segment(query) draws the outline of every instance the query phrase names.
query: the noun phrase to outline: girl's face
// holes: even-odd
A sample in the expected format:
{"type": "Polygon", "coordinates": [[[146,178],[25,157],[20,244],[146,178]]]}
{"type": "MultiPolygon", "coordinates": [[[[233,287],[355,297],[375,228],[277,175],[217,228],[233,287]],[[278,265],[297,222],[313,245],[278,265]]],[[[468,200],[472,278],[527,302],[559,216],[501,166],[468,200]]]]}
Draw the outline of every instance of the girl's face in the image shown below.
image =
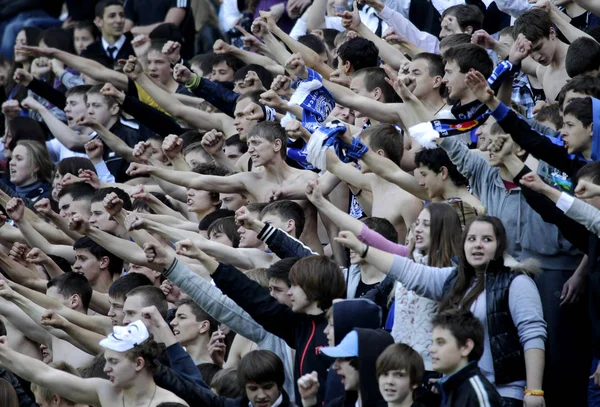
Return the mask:
{"type": "Polygon", "coordinates": [[[416,220],[414,230],[415,248],[419,250],[425,254],[428,254],[430,246],[430,227],[431,217],[430,213],[427,209],[423,209],[416,220]]]}
{"type": "Polygon", "coordinates": [[[28,150],[23,146],[17,145],[12,153],[12,158],[10,164],[10,181],[19,186],[29,184],[36,180],[38,168],[34,164],[28,150]]]}
{"type": "Polygon", "coordinates": [[[21,30],[18,34],[16,38],[15,42],[14,61],[17,63],[23,63],[27,61],[28,60],[28,56],[22,52],[16,50],[16,46],[23,45],[27,45],[27,39],[26,34],[24,30],[21,30]]]}
{"type": "Polygon", "coordinates": [[[78,55],[80,55],[86,47],[95,42],[94,37],[90,31],[86,28],[80,29],[75,28],[74,33],[74,41],[75,49],[78,55]]]}
{"type": "Polygon", "coordinates": [[[488,263],[494,259],[496,254],[498,243],[492,224],[485,222],[476,221],[471,224],[464,243],[464,249],[467,261],[474,269],[485,269],[488,263]]]}

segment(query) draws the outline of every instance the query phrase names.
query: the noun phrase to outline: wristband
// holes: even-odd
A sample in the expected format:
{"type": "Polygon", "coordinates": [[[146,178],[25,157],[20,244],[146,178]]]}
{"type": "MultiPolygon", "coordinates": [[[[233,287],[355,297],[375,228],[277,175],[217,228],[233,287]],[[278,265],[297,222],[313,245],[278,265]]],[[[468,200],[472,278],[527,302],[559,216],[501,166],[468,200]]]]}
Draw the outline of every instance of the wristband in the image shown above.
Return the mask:
{"type": "Polygon", "coordinates": [[[192,90],[197,88],[200,84],[202,78],[197,74],[194,74],[194,78],[190,83],[186,83],[185,85],[188,89],[192,90]]]}
{"type": "Polygon", "coordinates": [[[365,250],[363,252],[360,256],[361,258],[365,258],[368,253],[370,247],[367,243],[365,246],[366,246],[365,250]]]}
{"type": "Polygon", "coordinates": [[[535,390],[527,389],[524,391],[524,395],[528,396],[538,396],[543,397],[544,395],[544,391],[542,390],[535,390]]]}

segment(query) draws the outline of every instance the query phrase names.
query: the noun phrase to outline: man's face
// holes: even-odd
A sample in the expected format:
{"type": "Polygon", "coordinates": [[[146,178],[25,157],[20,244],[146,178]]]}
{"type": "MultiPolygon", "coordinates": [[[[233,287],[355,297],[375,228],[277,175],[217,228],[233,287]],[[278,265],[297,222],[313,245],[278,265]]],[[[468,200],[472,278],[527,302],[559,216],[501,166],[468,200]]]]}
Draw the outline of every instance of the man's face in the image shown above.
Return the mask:
{"type": "Polygon", "coordinates": [[[453,100],[461,100],[465,98],[469,90],[465,82],[465,74],[461,73],[458,64],[454,61],[448,61],[445,66],[445,73],[443,81],[448,89],[449,94],[449,98],[453,100]]]}
{"type": "Polygon", "coordinates": [[[332,110],[331,115],[346,123],[351,124],[353,125],[355,121],[355,113],[352,109],[336,104],[335,108],[332,110]]]}
{"type": "Polygon", "coordinates": [[[69,219],[75,214],[79,214],[85,219],[89,219],[91,215],[90,206],[90,202],[87,200],[75,200],[71,202],[70,208],[69,219]]]}
{"type": "Polygon", "coordinates": [[[242,141],[246,141],[246,137],[248,132],[258,121],[252,120],[248,120],[244,111],[248,105],[252,102],[250,98],[244,98],[236,103],[236,106],[234,112],[234,126],[236,130],[242,141]]]}
{"type": "Polygon", "coordinates": [[[64,218],[69,219],[70,219],[71,213],[70,207],[72,203],[72,197],[70,194],[66,194],[61,197],[58,202],[59,210],[59,215],[64,218]]]}
{"type": "Polygon", "coordinates": [[[365,85],[365,74],[358,74],[352,76],[351,84],[350,85],[350,89],[357,94],[361,96],[367,97],[373,100],[378,100],[376,94],[376,90],[368,91],[365,85]]]}
{"type": "Polygon", "coordinates": [[[410,376],[405,368],[400,370],[392,370],[384,373],[378,377],[379,390],[384,400],[388,403],[396,405],[400,405],[411,395],[412,391],[418,387],[418,385],[411,386],[410,381],[410,376]]]}
{"type": "Polygon", "coordinates": [[[124,300],[115,298],[109,296],[109,302],[110,306],[109,311],[107,315],[111,320],[112,326],[120,326],[124,325],[123,322],[124,316],[125,316],[123,308],[124,308],[124,300]]]}
{"type": "Polygon", "coordinates": [[[290,288],[284,280],[274,278],[270,278],[268,287],[270,295],[274,298],[280,303],[285,305],[291,308],[291,300],[288,294],[290,288]]]}
{"type": "Polygon", "coordinates": [[[354,368],[351,364],[350,360],[343,358],[337,358],[334,363],[333,368],[340,377],[341,377],[341,381],[344,386],[345,391],[356,391],[360,389],[360,383],[359,374],[358,370],[354,368]]]}
{"type": "Polygon", "coordinates": [[[91,117],[95,119],[99,123],[104,126],[108,126],[112,118],[118,115],[118,110],[117,105],[109,106],[103,95],[96,93],[87,94],[87,114],[91,117]]]}
{"type": "Polygon", "coordinates": [[[233,247],[233,243],[227,235],[223,231],[216,229],[218,228],[213,228],[215,229],[211,230],[208,236],[209,240],[220,243],[224,245],[229,247],[233,247]]]}
{"type": "Polygon", "coordinates": [[[64,109],[65,115],[66,113],[67,123],[70,128],[75,128],[79,127],[76,124],[79,119],[83,117],[87,114],[88,108],[86,105],[84,95],[82,94],[73,94],[68,96],[66,100],[66,105],[64,109]]]}
{"type": "Polygon", "coordinates": [[[425,97],[433,92],[439,92],[439,84],[436,88],[436,81],[439,81],[440,77],[430,77],[429,65],[425,59],[415,59],[410,63],[409,70],[409,77],[414,86],[411,90],[417,98],[425,97]]]}
{"type": "Polygon", "coordinates": [[[175,318],[172,320],[171,325],[173,332],[179,343],[184,346],[197,340],[202,333],[202,324],[198,322],[189,305],[181,305],[177,310],[175,318]]]}
{"type": "Polygon", "coordinates": [[[549,38],[543,38],[539,40],[532,44],[532,50],[530,55],[535,61],[544,66],[548,66],[553,61],[556,45],[556,41],[554,41],[555,34],[552,32],[549,38]]]}
{"type": "Polygon", "coordinates": [[[209,77],[209,80],[217,82],[233,82],[234,74],[233,69],[224,61],[222,61],[213,65],[211,73],[209,77]]]}
{"type": "Polygon", "coordinates": [[[443,185],[443,177],[441,172],[437,174],[427,166],[422,165],[418,168],[419,176],[419,184],[426,190],[428,194],[431,199],[436,198],[443,198],[443,194],[444,190],[443,185]]]}
{"type": "Polygon", "coordinates": [[[104,370],[111,384],[120,389],[127,389],[131,387],[136,376],[137,371],[139,368],[136,363],[136,362],[127,357],[125,353],[117,352],[105,348],[104,355],[106,361],[104,370]]]}
{"type": "Polygon", "coordinates": [[[95,227],[103,231],[115,234],[120,229],[119,226],[120,226],[109,214],[105,209],[102,202],[93,202],[91,205],[91,215],[89,219],[89,223],[91,227],[95,227]]]}
{"type": "Polygon", "coordinates": [[[261,220],[263,222],[272,226],[283,230],[295,236],[293,232],[293,226],[291,221],[286,219],[281,218],[280,216],[274,213],[265,213],[261,220]]]}
{"type": "Polygon", "coordinates": [[[276,152],[276,142],[271,142],[264,138],[256,136],[252,136],[248,141],[248,152],[251,157],[254,166],[262,166],[272,161],[275,156],[280,154],[278,148],[276,152]]]}
{"type": "Polygon", "coordinates": [[[125,20],[125,14],[123,6],[117,5],[112,5],[105,8],[104,13],[102,19],[96,19],[96,23],[104,36],[109,36],[118,37],[122,35],[124,30],[125,20]]]}
{"type": "Polygon", "coordinates": [[[188,208],[190,212],[199,213],[205,213],[209,211],[214,208],[216,203],[214,202],[212,197],[212,193],[204,190],[188,189],[187,194],[187,202],[188,208]]]}
{"type": "Polygon", "coordinates": [[[149,76],[157,82],[161,84],[165,85],[169,83],[172,77],[172,70],[168,58],[158,50],[152,50],[147,54],[148,67],[147,67],[149,76]]]}
{"type": "Polygon", "coordinates": [[[86,277],[92,286],[96,283],[98,278],[103,270],[106,270],[107,260],[103,259],[98,259],[87,249],[75,249],[75,262],[72,267],[73,271],[86,277]]]}
{"type": "MultiPolygon", "coordinates": [[[[240,237],[240,241],[239,246],[241,248],[256,248],[261,246],[263,242],[257,238],[257,234],[254,230],[245,229],[242,225],[237,230],[240,237]]],[[[257,213],[252,213],[251,211],[250,215],[257,218],[260,215],[257,213]]]]}
{"type": "Polygon", "coordinates": [[[291,302],[291,307],[293,311],[298,313],[305,312],[312,304],[312,302],[308,300],[307,296],[304,290],[300,286],[291,284],[288,294],[291,302]]]}
{"type": "Polygon", "coordinates": [[[580,153],[590,149],[592,144],[592,125],[586,127],[578,118],[570,114],[568,114],[563,117],[563,126],[560,130],[561,137],[569,154],[580,153]]]}
{"type": "Polygon", "coordinates": [[[75,49],[78,55],[80,55],[86,47],[95,42],[95,40],[92,34],[89,30],[85,28],[81,29],[75,28],[74,31],[74,43],[75,49]]]}
{"type": "Polygon", "coordinates": [[[432,336],[434,341],[430,347],[430,351],[432,358],[432,366],[435,371],[445,374],[450,374],[455,372],[460,366],[462,358],[468,356],[470,350],[465,346],[459,347],[456,339],[449,330],[438,326],[433,328],[432,336]]]}
{"type": "Polygon", "coordinates": [[[248,382],[245,386],[246,395],[253,407],[269,407],[275,403],[279,397],[281,393],[276,383],[272,382],[260,383],[248,382]]]}
{"type": "Polygon", "coordinates": [[[122,323],[125,326],[131,323],[141,319],[141,315],[140,310],[146,306],[144,299],[139,295],[135,295],[131,296],[127,296],[123,306],[123,310],[124,316],[122,323]]]}
{"type": "Polygon", "coordinates": [[[205,155],[200,151],[195,150],[197,151],[191,151],[186,154],[184,158],[188,165],[192,168],[193,168],[200,164],[207,163],[209,163],[208,162],[205,155]]]}
{"type": "Polygon", "coordinates": [[[450,14],[446,14],[442,20],[441,24],[441,28],[439,38],[442,39],[450,35],[454,34],[463,33],[461,29],[455,16],[450,14]]]}
{"type": "Polygon", "coordinates": [[[224,153],[227,160],[233,165],[235,165],[238,160],[243,154],[239,146],[240,145],[226,145],[224,148],[224,153]]]}
{"type": "Polygon", "coordinates": [[[230,210],[235,211],[243,206],[248,205],[249,201],[243,194],[235,193],[221,193],[220,195],[221,205],[221,209],[226,209],[230,210]]]}

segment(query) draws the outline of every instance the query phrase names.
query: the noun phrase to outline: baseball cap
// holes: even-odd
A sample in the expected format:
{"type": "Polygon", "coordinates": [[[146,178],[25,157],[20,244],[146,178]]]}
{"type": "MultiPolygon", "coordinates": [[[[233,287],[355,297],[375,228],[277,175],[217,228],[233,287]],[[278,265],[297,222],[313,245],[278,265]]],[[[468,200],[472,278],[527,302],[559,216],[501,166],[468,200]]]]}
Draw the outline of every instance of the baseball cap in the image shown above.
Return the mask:
{"type": "Polygon", "coordinates": [[[118,352],[124,352],[132,349],[145,341],[150,337],[147,328],[141,320],[133,322],[126,326],[117,326],[113,327],[113,333],[110,334],[104,339],[99,342],[100,346],[118,352]]]}
{"type": "Polygon", "coordinates": [[[353,330],[348,333],[337,346],[331,347],[326,347],[321,349],[321,352],[328,356],[336,358],[358,357],[358,335],[357,331],[353,330]]]}

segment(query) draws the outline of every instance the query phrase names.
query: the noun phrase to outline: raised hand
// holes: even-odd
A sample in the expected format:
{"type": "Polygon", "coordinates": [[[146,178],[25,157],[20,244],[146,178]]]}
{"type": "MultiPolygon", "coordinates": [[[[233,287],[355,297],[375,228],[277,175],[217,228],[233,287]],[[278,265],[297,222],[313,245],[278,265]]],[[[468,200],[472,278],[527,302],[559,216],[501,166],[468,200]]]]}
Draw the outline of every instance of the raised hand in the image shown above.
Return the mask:
{"type": "Polygon", "coordinates": [[[181,44],[176,41],[169,41],[162,47],[162,52],[169,60],[172,64],[177,63],[181,60],[181,44]]]}
{"type": "Polygon", "coordinates": [[[207,153],[213,156],[220,154],[223,150],[225,143],[225,136],[220,132],[214,129],[205,134],[201,140],[201,144],[207,153]]]}
{"type": "Polygon", "coordinates": [[[257,37],[261,39],[263,39],[270,32],[266,19],[262,17],[258,17],[260,18],[255,19],[252,24],[251,27],[251,32],[257,37]]]}
{"type": "Polygon", "coordinates": [[[413,95],[408,86],[411,85],[414,89],[414,85],[415,85],[408,75],[394,75],[395,73],[388,67],[386,67],[386,72],[391,78],[385,78],[386,82],[392,86],[397,94],[404,100],[408,100],[412,98],[413,95]]]}
{"type": "Polygon", "coordinates": [[[21,68],[17,68],[13,76],[13,80],[17,83],[18,83],[26,87],[29,86],[29,85],[34,78],[33,74],[28,72],[21,68]]]}
{"type": "Polygon", "coordinates": [[[55,53],[57,49],[48,47],[44,48],[32,46],[22,45],[17,45],[15,48],[16,51],[23,53],[29,56],[38,57],[42,57],[53,58],[55,53]]]}
{"type": "Polygon", "coordinates": [[[81,214],[75,213],[71,218],[69,225],[69,229],[82,235],[87,235],[90,230],[90,226],[88,222],[81,214]]]}
{"type": "Polygon", "coordinates": [[[163,141],[162,145],[162,149],[165,156],[171,160],[177,158],[181,153],[183,146],[183,140],[176,135],[172,134],[166,137],[163,141]]]}
{"type": "Polygon", "coordinates": [[[37,100],[32,97],[27,97],[21,102],[21,106],[25,109],[29,110],[38,111],[44,107],[37,101],[37,100]]]}
{"type": "Polygon", "coordinates": [[[24,215],[25,206],[24,201],[20,198],[11,198],[6,205],[6,211],[8,215],[13,221],[17,223],[21,221],[24,215]]]}
{"type": "Polygon", "coordinates": [[[10,119],[14,118],[19,116],[21,112],[21,108],[18,101],[16,100],[9,100],[2,103],[1,110],[3,115],[10,119]]]}
{"type": "Polygon", "coordinates": [[[208,352],[211,358],[215,364],[219,366],[223,366],[226,349],[225,336],[220,330],[216,330],[211,336],[208,346],[208,352]]]}
{"type": "Polygon", "coordinates": [[[492,101],[495,96],[493,90],[489,86],[485,77],[478,71],[471,70],[466,74],[465,81],[466,84],[480,102],[486,104],[492,101]]]}
{"type": "Polygon", "coordinates": [[[123,200],[118,197],[116,193],[107,194],[103,200],[103,205],[106,211],[113,217],[120,213],[123,208],[123,200]]]}
{"type": "Polygon", "coordinates": [[[244,79],[244,89],[249,92],[254,91],[266,91],[266,90],[260,79],[255,71],[248,71],[244,79]]]}
{"type": "Polygon", "coordinates": [[[355,31],[357,30],[361,23],[359,12],[357,6],[357,0],[354,0],[353,5],[353,11],[345,11],[342,13],[336,13],[336,17],[337,16],[342,18],[342,24],[345,29],[355,31]]]}
{"type": "Polygon", "coordinates": [[[231,45],[220,39],[213,44],[213,52],[218,55],[222,55],[231,53],[233,51],[235,47],[231,45]]]}
{"type": "Polygon", "coordinates": [[[146,202],[150,200],[152,196],[145,188],[143,184],[138,184],[134,189],[131,195],[131,199],[132,198],[139,201],[146,201],[146,202]]]}
{"type": "Polygon", "coordinates": [[[532,44],[523,34],[519,34],[512,46],[509,55],[509,61],[514,64],[520,63],[521,61],[529,56],[532,50],[532,44]]]}
{"type": "Polygon", "coordinates": [[[115,98],[119,104],[123,105],[125,98],[125,93],[117,89],[114,85],[110,83],[106,83],[102,88],[100,92],[104,96],[109,96],[115,98]]]}
{"type": "Polygon", "coordinates": [[[125,221],[125,228],[129,231],[137,230],[142,229],[146,227],[146,221],[140,214],[133,212],[131,212],[126,216],[125,221]]]}
{"type": "Polygon", "coordinates": [[[128,175],[133,176],[150,174],[152,171],[152,167],[151,166],[137,163],[131,163],[129,167],[126,172],[128,175]]]}
{"type": "Polygon", "coordinates": [[[15,291],[11,288],[6,280],[0,280],[0,297],[5,298],[3,299],[9,300],[13,299],[16,295],[15,291]]]}
{"type": "Polygon", "coordinates": [[[37,79],[41,79],[45,75],[51,72],[52,68],[51,62],[48,58],[44,57],[40,57],[33,60],[31,64],[31,74],[37,79]]]}
{"type": "Polygon", "coordinates": [[[158,265],[165,268],[171,265],[173,261],[173,257],[169,255],[167,251],[163,247],[158,244],[154,243],[144,243],[143,247],[146,258],[148,262],[158,265]]]}
{"type": "Polygon", "coordinates": [[[93,129],[97,129],[101,126],[99,122],[93,117],[88,115],[84,115],[77,120],[77,125],[83,127],[88,127],[93,129]]]}
{"type": "Polygon", "coordinates": [[[143,67],[136,57],[131,56],[126,60],[118,60],[119,64],[123,67],[123,71],[131,80],[136,80],[143,71],[143,67]]]}
{"type": "Polygon", "coordinates": [[[257,104],[253,102],[251,102],[244,110],[244,117],[248,120],[252,121],[257,120],[264,120],[265,118],[265,113],[261,107],[257,104]]]}
{"type": "Polygon", "coordinates": [[[347,76],[342,72],[340,68],[338,68],[331,73],[330,76],[329,80],[332,82],[349,88],[351,83],[351,78],[347,76]]]}
{"type": "MultiPolygon", "coordinates": [[[[317,394],[320,386],[317,372],[313,371],[312,373],[303,375],[299,378],[297,382],[300,395],[303,401],[316,401],[317,394]]],[[[310,402],[305,404],[311,404],[310,402]]]]}
{"type": "Polygon", "coordinates": [[[132,154],[139,162],[143,163],[147,163],[151,157],[153,152],[153,148],[152,144],[148,141],[141,141],[134,146],[132,154]]]}
{"type": "Polygon", "coordinates": [[[323,201],[324,199],[320,185],[318,179],[309,180],[306,187],[305,192],[308,199],[314,204],[318,203],[323,201]]]}
{"type": "Polygon", "coordinates": [[[174,285],[168,280],[164,280],[161,284],[160,288],[165,296],[167,301],[171,303],[175,304],[181,299],[182,293],[178,286],[174,285]]]}
{"type": "Polygon", "coordinates": [[[9,252],[9,257],[13,259],[16,262],[27,267],[28,263],[26,258],[30,250],[31,250],[29,246],[23,243],[15,242],[11,248],[9,252]]]}
{"type": "Polygon", "coordinates": [[[279,96],[287,98],[289,100],[295,91],[291,87],[291,80],[288,76],[282,75],[277,75],[273,81],[271,85],[271,90],[275,91],[279,96]]]}
{"type": "Polygon", "coordinates": [[[46,326],[50,326],[55,328],[62,329],[66,327],[69,323],[67,319],[60,315],[54,310],[50,309],[46,309],[41,317],[41,322],[40,320],[41,325],[46,326]]]}
{"type": "Polygon", "coordinates": [[[72,174],[68,173],[63,176],[61,183],[63,187],[74,184],[80,182],[84,182],[84,180],[72,174]]]}
{"type": "Polygon", "coordinates": [[[286,61],[285,68],[289,73],[295,76],[304,80],[308,78],[308,72],[304,61],[302,57],[299,53],[295,53],[286,61]]]}
{"type": "Polygon", "coordinates": [[[495,157],[501,160],[507,156],[512,153],[513,148],[514,144],[511,137],[508,135],[500,135],[488,146],[488,151],[492,152],[495,157]]]}
{"type": "Polygon", "coordinates": [[[304,141],[308,142],[311,136],[310,132],[304,127],[300,121],[296,120],[291,120],[286,123],[285,130],[287,135],[289,139],[295,140],[301,137],[304,141]]]}
{"type": "Polygon", "coordinates": [[[101,182],[98,177],[97,173],[91,170],[87,169],[79,169],[79,174],[78,172],[79,177],[82,181],[87,183],[93,187],[95,189],[100,189],[102,185],[101,182]]]}
{"type": "Polygon", "coordinates": [[[579,181],[575,189],[575,194],[578,198],[583,199],[587,199],[595,197],[600,195],[600,186],[597,185],[589,181],[583,180],[579,180],[579,181]]]}
{"type": "Polygon", "coordinates": [[[32,264],[44,264],[50,261],[51,260],[49,256],[44,253],[41,249],[37,248],[33,248],[26,254],[25,259],[25,261],[32,264]]]}
{"type": "Polygon", "coordinates": [[[131,44],[134,50],[135,55],[139,58],[141,58],[147,55],[151,47],[151,40],[149,36],[145,34],[138,34],[132,39],[131,44]]]}
{"type": "Polygon", "coordinates": [[[104,146],[101,140],[97,139],[94,139],[84,144],[84,148],[86,153],[91,161],[95,164],[103,160],[103,156],[104,150],[104,146]]]}
{"type": "Polygon", "coordinates": [[[542,192],[548,188],[552,188],[549,185],[545,184],[537,174],[533,172],[530,172],[522,177],[520,181],[521,184],[537,192],[542,192]]]}
{"type": "Polygon", "coordinates": [[[176,254],[178,255],[187,257],[193,259],[198,259],[202,257],[204,253],[196,246],[194,244],[190,239],[186,239],[176,242],[176,254]]]}
{"type": "Polygon", "coordinates": [[[241,226],[249,230],[254,230],[259,228],[261,222],[257,219],[251,215],[250,211],[244,206],[240,208],[235,212],[235,221],[237,226],[241,226]]]}
{"type": "Polygon", "coordinates": [[[260,95],[259,103],[266,105],[275,109],[278,109],[284,106],[287,103],[281,99],[277,93],[273,90],[268,90],[260,95]]]}
{"type": "Polygon", "coordinates": [[[484,48],[489,50],[493,50],[498,41],[488,34],[486,30],[481,29],[476,31],[472,34],[471,41],[472,43],[480,46],[484,48]]]}
{"type": "Polygon", "coordinates": [[[42,198],[42,199],[35,203],[34,206],[35,210],[40,214],[47,216],[54,214],[54,211],[52,210],[50,200],[47,198],[42,198]]]}
{"type": "Polygon", "coordinates": [[[358,240],[358,239],[352,232],[348,231],[341,231],[338,236],[334,240],[339,243],[353,251],[357,253],[361,253],[363,248],[364,244],[358,240]]]}
{"type": "Polygon", "coordinates": [[[173,71],[173,76],[174,80],[180,83],[187,84],[193,81],[194,79],[194,73],[189,70],[186,66],[181,64],[176,64],[173,71]]]}

